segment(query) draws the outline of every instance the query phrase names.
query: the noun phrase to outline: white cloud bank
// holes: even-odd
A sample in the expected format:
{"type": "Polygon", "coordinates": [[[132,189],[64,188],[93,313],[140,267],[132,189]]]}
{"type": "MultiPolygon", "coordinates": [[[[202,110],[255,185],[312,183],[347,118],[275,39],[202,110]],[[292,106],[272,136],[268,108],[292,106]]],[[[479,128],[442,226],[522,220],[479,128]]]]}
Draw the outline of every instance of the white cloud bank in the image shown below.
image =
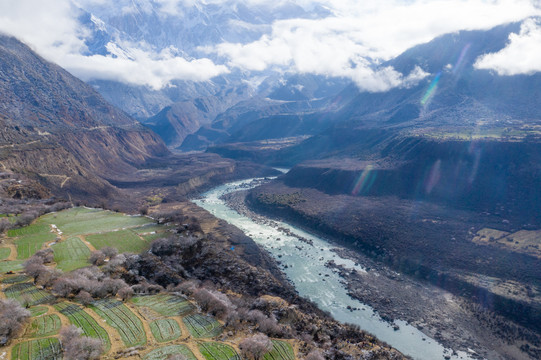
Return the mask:
{"type": "MultiPolygon", "coordinates": [[[[225,58],[230,67],[261,71],[269,68],[350,78],[364,91],[385,91],[396,86],[408,86],[428,75],[418,67],[408,76],[399,73],[390,67],[380,68],[377,64],[395,57],[413,46],[427,42],[440,35],[461,30],[488,29],[501,24],[521,20],[540,12],[531,1],[521,0],[430,0],[403,1],[399,0],[380,0],[376,2],[363,2],[356,0],[321,0],[312,2],[331,8],[332,15],[324,19],[294,19],[278,21],[273,24],[272,32],[249,44],[225,43],[205,50],[225,58]]],[[[309,1],[299,1],[306,5],[309,1]]]]}
{"type": "MultiPolygon", "coordinates": [[[[205,58],[188,60],[175,54],[174,49],[165,49],[159,52],[151,51],[149,47],[138,44],[122,43],[124,51],[119,51],[111,42],[108,46],[111,55],[84,55],[89,52],[83,40],[89,31],[76,20],[81,11],[69,0],[44,1],[40,0],[1,0],[0,5],[0,32],[15,36],[30,46],[49,61],[55,62],[83,80],[113,80],[136,85],[145,85],[157,90],[169,85],[172,80],[181,80],[204,81],[229,72],[228,68],[224,65],[215,64],[212,60],[205,58]]],[[[115,6],[112,0],[110,6],[115,6]]]]}
{"type": "MultiPolygon", "coordinates": [[[[233,68],[251,71],[263,71],[271,69],[283,72],[309,73],[350,78],[362,89],[370,91],[385,91],[394,87],[409,86],[429,75],[417,66],[410,74],[401,74],[391,67],[381,67],[381,63],[397,56],[410,47],[427,42],[440,35],[461,30],[487,29],[505,23],[521,20],[541,14],[534,0],[386,0],[370,1],[348,0],[291,0],[308,11],[317,7],[328,9],[330,15],[322,19],[292,19],[276,21],[268,26],[268,33],[256,41],[249,43],[222,43],[205,49],[209,55],[217,56],[221,62],[207,58],[187,59],[173,49],[155,50],[144,44],[121,43],[123,52],[112,44],[108,45],[110,55],[89,55],[83,39],[89,32],[76,20],[80,13],[76,5],[99,4],[120,13],[128,7],[134,11],[157,11],[163,16],[183,16],[183,7],[206,4],[221,4],[231,9],[240,3],[250,6],[264,6],[269,9],[278,2],[282,4],[290,0],[57,0],[52,1],[34,0],[0,0],[0,31],[16,36],[49,60],[59,64],[84,80],[107,79],[159,89],[169,85],[172,80],[206,81],[216,76],[227,73],[233,68]]],[[[493,68],[503,75],[518,72],[539,71],[540,37],[539,23],[529,23],[520,34],[511,36],[509,47],[498,53],[487,55],[478,62],[479,68],[493,68]]]]}
{"type": "Polygon", "coordinates": [[[498,52],[487,54],[477,59],[474,66],[479,69],[485,69],[494,70],[500,75],[507,75],[530,74],[537,72],[541,72],[541,24],[539,19],[527,19],[521,26],[519,34],[514,33],[509,36],[509,42],[507,46],[498,52]]]}

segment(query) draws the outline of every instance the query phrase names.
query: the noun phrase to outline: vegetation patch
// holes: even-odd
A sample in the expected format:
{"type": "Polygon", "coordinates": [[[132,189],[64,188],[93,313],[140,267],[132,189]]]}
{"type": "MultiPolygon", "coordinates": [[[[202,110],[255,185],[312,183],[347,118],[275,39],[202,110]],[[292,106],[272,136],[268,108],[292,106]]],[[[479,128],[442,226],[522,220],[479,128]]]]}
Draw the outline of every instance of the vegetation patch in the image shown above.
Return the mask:
{"type": "Polygon", "coordinates": [[[195,314],[184,317],[182,320],[188,329],[191,335],[196,338],[211,338],[220,335],[222,331],[222,326],[214,317],[210,316],[206,316],[199,314],[195,314]]]}
{"type": "Polygon", "coordinates": [[[2,260],[7,259],[10,255],[11,253],[11,249],[9,248],[0,248],[0,260],[2,260]]]}
{"type": "Polygon", "coordinates": [[[57,338],[42,338],[44,339],[39,339],[22,342],[14,346],[12,352],[12,360],[58,360],[62,359],[62,353],[60,344],[57,338]]]}
{"type": "Polygon", "coordinates": [[[193,310],[194,306],[186,299],[180,296],[165,294],[157,294],[159,295],[140,296],[133,298],[132,301],[135,305],[148,307],[160,314],[164,316],[178,316],[187,314],[193,310]]]}
{"type": "Polygon", "coordinates": [[[40,337],[54,335],[58,334],[60,330],[61,326],[61,322],[59,317],[55,314],[40,316],[34,319],[31,325],[31,328],[29,336],[32,337],[40,337]]]}
{"type": "Polygon", "coordinates": [[[241,360],[240,356],[237,353],[231,346],[224,344],[216,342],[202,342],[197,345],[202,355],[208,360],[241,360]]]}
{"type": "Polygon", "coordinates": [[[42,245],[47,242],[52,241],[56,238],[56,235],[48,231],[42,233],[23,236],[16,240],[15,243],[17,247],[17,259],[22,260],[28,259],[44,246],[42,245]]]}
{"type": "Polygon", "coordinates": [[[130,216],[105,210],[81,208],[67,209],[61,212],[48,214],[42,217],[38,221],[39,223],[54,224],[67,236],[105,232],[109,232],[121,228],[140,226],[145,224],[152,223],[152,220],[141,216],[130,216]]]}
{"type": "Polygon", "coordinates": [[[37,317],[47,313],[48,312],[48,308],[44,306],[34,306],[27,309],[30,311],[31,317],[37,317]]]}
{"type": "Polygon", "coordinates": [[[284,341],[272,340],[273,347],[271,351],[264,355],[264,360],[295,360],[295,356],[294,351],[291,345],[284,341]]]}
{"type": "Polygon", "coordinates": [[[7,232],[8,237],[19,237],[33,235],[49,233],[50,232],[50,228],[48,224],[33,224],[21,228],[11,229],[7,232]]]}
{"type": "Polygon", "coordinates": [[[88,247],[77,237],[72,237],[65,240],[52,246],[54,253],[54,259],[57,264],[57,268],[65,272],[68,272],[83,267],[88,266],[88,260],[91,253],[88,247]]]}
{"type": "Polygon", "coordinates": [[[31,277],[24,275],[12,275],[14,276],[9,276],[3,279],[2,282],[4,284],[12,284],[24,282],[28,282],[28,281],[32,280],[31,277]]]}
{"type": "Polygon", "coordinates": [[[11,271],[13,272],[17,271],[22,270],[23,266],[22,267],[23,261],[21,260],[15,260],[13,261],[0,261],[0,272],[2,273],[6,273],[11,271]]]}
{"type": "Polygon", "coordinates": [[[177,339],[181,336],[181,330],[179,324],[175,320],[171,319],[159,319],[150,323],[150,328],[155,339],[159,342],[166,342],[177,339]]]}
{"type": "Polygon", "coordinates": [[[83,308],[77,305],[65,302],[54,305],[55,309],[68,318],[70,323],[83,330],[83,336],[91,337],[101,339],[104,345],[105,351],[108,351],[111,345],[109,337],[105,329],[100,326],[93,317],[88,314],[83,308]]]}
{"type": "Polygon", "coordinates": [[[108,324],[117,330],[126,346],[131,347],[146,344],[146,336],[143,325],[140,319],[123,304],[119,301],[108,299],[103,299],[93,303],[92,307],[100,316],[106,320],[108,324]]]}
{"type": "Polygon", "coordinates": [[[4,291],[6,297],[11,298],[16,300],[24,306],[28,305],[30,306],[48,303],[52,302],[56,300],[56,298],[45,290],[39,289],[30,283],[18,283],[7,287],[4,291]]]}
{"type": "Polygon", "coordinates": [[[86,236],[86,240],[92,244],[96,249],[100,249],[104,247],[109,246],[116,248],[120,253],[127,252],[139,253],[149,248],[150,242],[144,241],[136,234],[130,230],[119,230],[110,232],[91,235],[86,236]]]}
{"type": "Polygon", "coordinates": [[[187,357],[188,360],[198,360],[195,356],[187,346],[183,345],[173,345],[169,346],[165,346],[154,350],[148,353],[143,359],[146,360],[160,360],[167,359],[170,355],[181,354],[187,357]]]}

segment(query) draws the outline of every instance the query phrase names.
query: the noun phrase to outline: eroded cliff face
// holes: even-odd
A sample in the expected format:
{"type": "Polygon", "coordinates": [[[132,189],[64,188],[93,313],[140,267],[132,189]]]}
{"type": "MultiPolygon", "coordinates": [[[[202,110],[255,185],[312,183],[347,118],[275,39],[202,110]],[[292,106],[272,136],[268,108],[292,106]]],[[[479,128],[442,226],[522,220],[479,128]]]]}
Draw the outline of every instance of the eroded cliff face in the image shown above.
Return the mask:
{"type": "Polygon", "coordinates": [[[73,195],[79,198],[97,198],[110,196],[118,191],[104,179],[128,174],[155,158],[169,156],[169,151],[158,136],[121,111],[108,104],[95,90],[59,67],[44,60],[19,41],[11,37],[0,36],[0,126],[2,130],[0,137],[0,168],[21,173],[38,180],[57,194],[73,195]]]}

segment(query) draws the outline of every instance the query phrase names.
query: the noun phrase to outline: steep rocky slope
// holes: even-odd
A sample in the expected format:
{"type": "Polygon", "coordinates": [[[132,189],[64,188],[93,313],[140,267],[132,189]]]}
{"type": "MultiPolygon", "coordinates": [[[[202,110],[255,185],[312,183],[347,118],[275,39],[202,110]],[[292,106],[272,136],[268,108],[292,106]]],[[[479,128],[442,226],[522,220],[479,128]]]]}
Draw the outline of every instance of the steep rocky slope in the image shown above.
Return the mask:
{"type": "Polygon", "coordinates": [[[3,130],[0,139],[0,154],[2,167],[29,174],[55,189],[69,189],[73,194],[102,195],[115,190],[103,178],[132,171],[154,157],[163,156],[169,153],[160,138],[121,111],[108,104],[96,91],[59,67],[44,60],[19,41],[10,37],[0,36],[0,122],[3,130]]]}

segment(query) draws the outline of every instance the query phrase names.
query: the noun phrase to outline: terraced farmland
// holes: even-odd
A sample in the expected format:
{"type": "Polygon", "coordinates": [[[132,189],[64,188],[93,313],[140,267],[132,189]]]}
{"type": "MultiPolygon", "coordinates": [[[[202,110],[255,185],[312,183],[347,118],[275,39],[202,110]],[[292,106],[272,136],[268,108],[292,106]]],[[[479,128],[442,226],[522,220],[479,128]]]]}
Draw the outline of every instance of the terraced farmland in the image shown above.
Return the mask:
{"type": "Polygon", "coordinates": [[[71,324],[72,324],[83,330],[83,335],[99,339],[101,339],[104,345],[105,351],[109,350],[111,343],[108,335],[105,329],[98,324],[95,319],[91,316],[81,307],[77,305],[65,302],[54,305],[55,309],[68,318],[71,324]]]}
{"type": "Polygon", "coordinates": [[[71,237],[52,246],[54,253],[54,259],[57,264],[57,268],[65,272],[67,272],[90,265],[88,261],[91,253],[88,247],[77,237],[71,237]]]}
{"type": "Polygon", "coordinates": [[[214,342],[202,342],[198,344],[199,350],[204,357],[208,360],[241,360],[241,359],[237,352],[230,346],[222,343],[214,342]]]}
{"type": "Polygon", "coordinates": [[[86,236],[86,240],[92,244],[96,249],[100,249],[106,246],[110,246],[116,248],[120,253],[127,252],[139,253],[149,248],[150,242],[141,239],[137,234],[130,230],[121,230],[117,231],[95,234],[86,236]]]}
{"type": "Polygon", "coordinates": [[[33,224],[21,228],[11,229],[7,231],[8,238],[9,237],[19,237],[31,235],[42,235],[46,233],[50,232],[50,228],[48,224],[33,224]]]}
{"type": "Polygon", "coordinates": [[[290,344],[284,341],[272,340],[273,347],[271,351],[264,355],[264,360],[295,360],[294,350],[290,344]]]}
{"type": "Polygon", "coordinates": [[[42,216],[37,222],[39,224],[54,224],[62,231],[63,235],[70,236],[107,232],[128,227],[136,227],[154,222],[152,220],[141,216],[130,216],[105,210],[97,209],[77,208],[73,208],[57,213],[53,213],[42,216]]]}
{"type": "Polygon", "coordinates": [[[7,287],[4,291],[5,295],[9,298],[15,299],[25,306],[27,304],[31,306],[35,305],[48,303],[57,299],[54,296],[47,292],[41,289],[36,288],[35,286],[30,283],[18,283],[7,287]]]}
{"type": "Polygon", "coordinates": [[[6,247],[2,248],[0,248],[0,260],[2,260],[6,259],[10,256],[11,252],[11,249],[6,247]]]}
{"type": "Polygon", "coordinates": [[[32,321],[30,335],[32,337],[40,337],[52,335],[56,335],[60,330],[61,326],[61,322],[59,317],[55,313],[50,315],[44,315],[36,318],[32,321]]]}
{"type": "Polygon", "coordinates": [[[164,316],[175,316],[184,315],[194,310],[194,306],[186,299],[180,296],[165,294],[157,294],[159,295],[140,296],[133,298],[132,301],[135,305],[148,307],[151,309],[164,316]]]}
{"type": "Polygon", "coordinates": [[[10,271],[15,272],[23,269],[23,261],[21,260],[15,260],[13,261],[0,261],[0,273],[6,273],[10,271]]]}
{"type": "Polygon", "coordinates": [[[39,339],[22,342],[14,346],[12,352],[12,360],[61,360],[62,356],[60,344],[57,338],[42,338],[44,339],[39,339]]]}
{"type": "Polygon", "coordinates": [[[34,306],[27,309],[30,311],[31,317],[37,317],[47,313],[48,312],[48,308],[44,306],[34,306]]]}
{"type": "Polygon", "coordinates": [[[167,359],[168,356],[176,354],[181,354],[186,356],[190,360],[198,360],[195,356],[191,351],[186,345],[172,345],[168,346],[161,347],[150,352],[142,359],[147,360],[160,360],[167,359]]]}
{"type": "Polygon", "coordinates": [[[158,342],[166,342],[170,341],[175,340],[181,336],[181,330],[178,323],[173,319],[157,319],[159,320],[152,321],[149,326],[154,337],[158,342]]]}
{"type": "Polygon", "coordinates": [[[108,299],[103,299],[93,303],[92,307],[102,318],[106,320],[108,324],[117,330],[126,346],[131,347],[146,344],[146,337],[143,325],[140,319],[123,304],[119,301],[108,299]]]}
{"type": "Polygon", "coordinates": [[[28,282],[31,280],[32,280],[29,276],[23,275],[11,275],[13,276],[8,276],[4,278],[1,282],[4,284],[12,284],[24,282],[28,282]]]}
{"type": "Polygon", "coordinates": [[[211,316],[206,316],[199,314],[195,314],[184,317],[182,320],[188,329],[191,335],[196,338],[212,338],[221,334],[222,330],[222,326],[216,319],[211,316]]]}

